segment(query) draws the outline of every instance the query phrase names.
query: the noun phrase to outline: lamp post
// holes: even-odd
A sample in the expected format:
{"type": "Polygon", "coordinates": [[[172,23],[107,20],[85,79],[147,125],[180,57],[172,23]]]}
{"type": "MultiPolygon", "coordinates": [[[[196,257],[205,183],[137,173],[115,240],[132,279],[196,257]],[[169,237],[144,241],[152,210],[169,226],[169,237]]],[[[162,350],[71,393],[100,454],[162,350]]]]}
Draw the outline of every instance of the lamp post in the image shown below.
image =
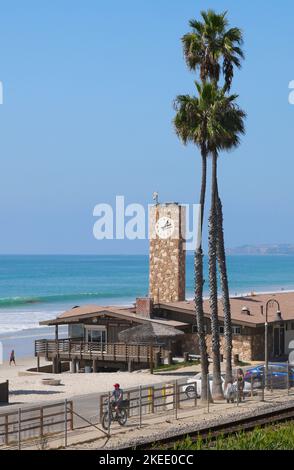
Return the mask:
{"type": "MultiPolygon", "coordinates": [[[[269,299],[266,304],[265,325],[265,382],[266,388],[268,385],[268,362],[269,364],[268,357],[268,312],[269,308],[274,306],[275,303],[277,306],[276,321],[281,321],[282,319],[279,302],[275,299],[269,299]]],[[[263,312],[263,307],[262,309],[262,314],[263,312]]]]}

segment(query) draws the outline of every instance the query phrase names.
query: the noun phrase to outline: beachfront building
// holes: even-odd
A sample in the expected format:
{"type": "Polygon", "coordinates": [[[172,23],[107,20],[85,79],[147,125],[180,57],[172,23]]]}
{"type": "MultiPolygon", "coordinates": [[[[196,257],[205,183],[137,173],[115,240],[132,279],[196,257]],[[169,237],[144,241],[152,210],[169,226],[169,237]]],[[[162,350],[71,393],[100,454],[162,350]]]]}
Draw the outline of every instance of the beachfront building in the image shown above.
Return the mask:
{"type": "Polygon", "coordinates": [[[65,312],[55,319],[42,322],[40,325],[55,326],[55,340],[36,340],[35,345],[35,354],[37,358],[44,357],[53,363],[53,371],[59,373],[62,369],[62,362],[70,362],[71,370],[75,372],[82,368],[91,367],[94,371],[104,369],[132,369],[156,366],[171,357],[170,353],[175,354],[181,352],[180,339],[189,329],[189,325],[183,322],[157,316],[154,312],[153,303],[150,298],[137,299],[136,306],[132,308],[104,307],[93,305],[88,305],[81,307],[77,307],[65,312]],[[59,339],[59,327],[67,325],[68,331],[68,338],[59,339]],[[123,332],[125,336],[120,336],[123,332]]]}
{"type": "MultiPolygon", "coordinates": [[[[65,312],[55,319],[43,322],[42,325],[55,326],[55,339],[51,341],[43,340],[36,341],[35,351],[38,361],[42,356],[53,362],[53,371],[60,371],[62,362],[70,363],[73,373],[80,368],[90,368],[95,371],[102,368],[131,369],[153,366],[165,361],[171,361],[172,356],[199,355],[199,350],[194,302],[185,300],[185,232],[186,220],[185,207],[175,203],[153,205],[150,209],[149,217],[150,243],[149,266],[149,293],[147,297],[137,299],[135,304],[129,308],[89,305],[73,308],[65,312]],[[68,329],[68,338],[59,340],[59,326],[66,325],[68,329]]],[[[271,297],[279,302],[282,316],[277,318],[275,309],[269,309],[268,322],[268,351],[270,360],[285,359],[289,352],[290,341],[294,339],[294,293],[270,294],[272,295],[253,295],[231,298],[231,307],[234,357],[244,361],[264,360],[265,340],[265,304],[271,297]]],[[[208,349],[211,353],[211,329],[209,300],[204,301],[208,349]]],[[[221,301],[219,301],[219,314],[221,345],[221,353],[223,354],[224,325],[221,301]]]]}
{"type": "MultiPolygon", "coordinates": [[[[44,325],[55,326],[56,336],[54,340],[36,340],[36,356],[45,357],[53,362],[72,361],[72,371],[87,365],[97,370],[102,368],[131,369],[149,367],[151,359],[154,365],[169,360],[174,356],[181,357],[187,352],[192,355],[199,355],[198,339],[193,301],[160,302],[155,305],[150,297],[137,299],[136,305],[130,308],[104,307],[92,305],[74,308],[61,314],[58,318],[40,323],[44,325]],[[58,328],[62,325],[68,326],[68,338],[58,339],[58,328]]],[[[294,293],[267,294],[231,298],[231,306],[233,327],[233,354],[243,361],[264,360],[265,315],[262,308],[270,298],[274,298],[279,302],[283,319],[277,319],[275,309],[270,310],[268,318],[268,331],[269,359],[274,360],[284,360],[290,351],[289,346],[294,337],[294,293]]],[[[209,301],[204,301],[208,347],[210,353],[211,347],[211,333],[209,301]]],[[[224,330],[221,300],[219,312],[221,343],[221,351],[223,354],[223,336],[224,330]]],[[[58,371],[61,367],[54,364],[54,370],[58,371]]]]}

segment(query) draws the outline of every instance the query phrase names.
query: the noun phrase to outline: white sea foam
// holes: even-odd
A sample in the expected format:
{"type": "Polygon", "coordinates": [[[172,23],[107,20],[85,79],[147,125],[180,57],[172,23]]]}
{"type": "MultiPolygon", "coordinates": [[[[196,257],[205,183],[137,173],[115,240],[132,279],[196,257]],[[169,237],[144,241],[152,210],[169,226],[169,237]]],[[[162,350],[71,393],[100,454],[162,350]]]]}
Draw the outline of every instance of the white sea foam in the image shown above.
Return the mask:
{"type": "Polygon", "coordinates": [[[32,329],[37,329],[42,328],[42,325],[38,325],[40,321],[48,320],[54,318],[62,312],[60,310],[42,311],[16,310],[4,310],[0,309],[0,335],[21,331],[32,329]]]}

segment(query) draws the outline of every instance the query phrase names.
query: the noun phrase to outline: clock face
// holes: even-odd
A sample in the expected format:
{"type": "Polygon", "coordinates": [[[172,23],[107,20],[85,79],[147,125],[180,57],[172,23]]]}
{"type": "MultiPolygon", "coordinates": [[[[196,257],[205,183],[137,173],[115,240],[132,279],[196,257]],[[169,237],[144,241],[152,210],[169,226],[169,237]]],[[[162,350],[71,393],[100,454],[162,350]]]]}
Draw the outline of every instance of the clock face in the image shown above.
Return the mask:
{"type": "Polygon", "coordinates": [[[155,230],[157,235],[162,239],[167,239],[171,237],[174,231],[175,226],[174,222],[171,218],[164,216],[157,221],[157,222],[155,226],[155,230]]]}

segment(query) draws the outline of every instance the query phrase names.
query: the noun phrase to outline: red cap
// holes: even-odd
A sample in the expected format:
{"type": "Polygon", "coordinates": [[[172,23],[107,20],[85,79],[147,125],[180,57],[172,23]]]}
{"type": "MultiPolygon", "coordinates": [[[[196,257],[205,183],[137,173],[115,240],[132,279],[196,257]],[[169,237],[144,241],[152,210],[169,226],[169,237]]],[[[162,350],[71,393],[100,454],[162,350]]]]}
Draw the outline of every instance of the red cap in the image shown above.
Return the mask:
{"type": "Polygon", "coordinates": [[[117,383],[113,385],[115,388],[119,388],[121,386],[117,383]]]}

